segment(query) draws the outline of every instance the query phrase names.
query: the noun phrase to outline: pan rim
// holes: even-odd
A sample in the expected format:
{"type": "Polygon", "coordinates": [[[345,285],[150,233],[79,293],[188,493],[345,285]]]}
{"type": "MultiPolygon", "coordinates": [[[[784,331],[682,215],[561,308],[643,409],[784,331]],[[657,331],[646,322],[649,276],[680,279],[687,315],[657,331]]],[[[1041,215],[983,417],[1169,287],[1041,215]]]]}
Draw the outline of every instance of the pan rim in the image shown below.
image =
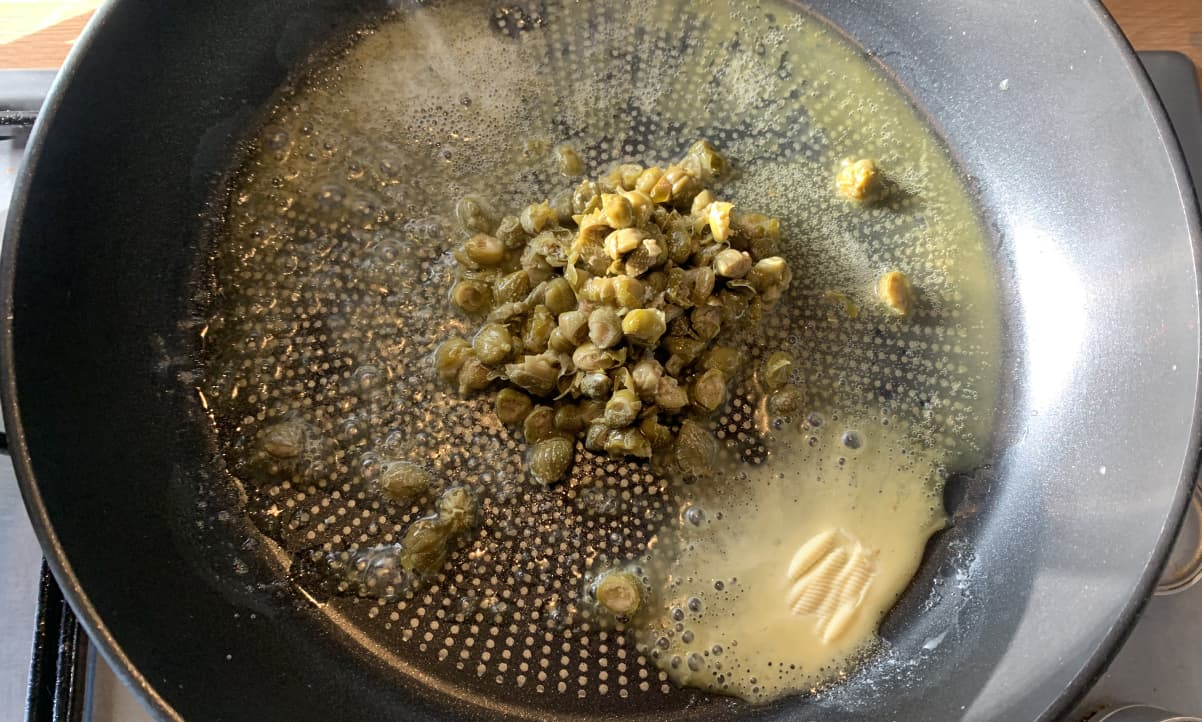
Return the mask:
{"type": "MultiPolygon", "coordinates": [[[[33,130],[17,179],[0,262],[0,305],[0,404],[8,433],[9,447],[25,506],[50,568],[91,639],[125,685],[134,688],[143,702],[160,718],[174,720],[184,719],[133,664],[106,626],[79,581],[54,530],[37,484],[21,421],[13,346],[14,284],[19,243],[18,222],[28,204],[30,186],[56,111],[70,88],[76,69],[83,63],[121,0],[107,0],[97,11],[72,49],[54,83],[33,130]]],[[[1202,464],[1202,373],[1195,380],[1194,409],[1182,473],[1168,515],[1148,563],[1123,608],[1075,676],[1039,719],[1057,719],[1070,710],[1102,675],[1114,653],[1130,633],[1167,559],[1202,464]]],[[[1148,106],[1164,146],[1182,202],[1196,277],[1202,277],[1202,226],[1192,179],[1167,114],[1132,46],[1100,0],[1093,1],[1091,10],[1115,45],[1148,106]]],[[[1194,342],[1202,355],[1202,333],[1194,342]]],[[[1195,287],[1195,297],[1202,301],[1202,293],[1195,287]]]]}

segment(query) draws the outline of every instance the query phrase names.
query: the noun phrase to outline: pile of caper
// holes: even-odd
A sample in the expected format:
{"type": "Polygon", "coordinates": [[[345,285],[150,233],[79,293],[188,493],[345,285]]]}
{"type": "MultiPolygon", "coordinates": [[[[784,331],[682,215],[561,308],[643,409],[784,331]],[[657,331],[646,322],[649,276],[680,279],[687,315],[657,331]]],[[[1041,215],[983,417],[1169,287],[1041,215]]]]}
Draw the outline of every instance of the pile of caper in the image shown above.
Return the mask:
{"type": "Polygon", "coordinates": [[[600,179],[582,181],[576,188],[497,220],[483,199],[466,197],[455,208],[459,222],[471,235],[453,252],[458,264],[450,301],[481,323],[473,338],[450,337],[437,348],[433,361],[437,373],[465,396],[500,385],[495,412],[503,423],[522,427],[529,448],[528,467],[535,480],[548,485],[563,477],[573,461],[576,439],[582,437],[587,450],[652,459],[662,469],[699,477],[711,469],[718,448],[703,420],[721,409],[743,354],[720,341],[725,330],[759,320],[762,308],[778,301],[792,275],[779,251],[780,222],[758,213],[740,213],[706,187],[725,171],[726,161],[705,141],[696,142],[681,161],[664,168],[622,164],[600,179]]]}

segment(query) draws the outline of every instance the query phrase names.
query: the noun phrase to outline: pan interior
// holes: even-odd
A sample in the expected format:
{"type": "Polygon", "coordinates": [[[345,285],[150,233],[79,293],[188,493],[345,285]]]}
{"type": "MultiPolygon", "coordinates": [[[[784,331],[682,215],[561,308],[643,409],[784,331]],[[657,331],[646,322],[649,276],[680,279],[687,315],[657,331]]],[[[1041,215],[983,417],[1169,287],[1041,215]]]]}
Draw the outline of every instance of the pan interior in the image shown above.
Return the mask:
{"type": "Polygon", "coordinates": [[[669,711],[711,716],[739,711],[731,700],[673,686],[634,634],[599,623],[577,602],[585,578],[610,563],[647,563],[654,540],[669,545],[684,508],[722,506],[699,489],[668,483],[643,465],[581,453],[566,484],[539,489],[526,480],[521,436],[497,422],[486,398],[462,400],[432,377],[427,359],[436,344],[451,334],[470,335],[473,324],[448,306],[456,199],[476,193],[507,214],[575,185],[558,174],[550,149],[563,142],[578,150],[591,177],[620,162],[666,165],[698,137],[711,140],[733,163],[734,173],[719,190],[738,205],[779,217],[795,277],[789,293],[747,340],[749,364],[774,349],[792,351],[805,400],[802,410],[759,424],[750,396],[742,389],[713,422],[729,453],[753,475],[784,458],[797,467],[891,468],[938,501],[945,477],[978,467],[989,448],[1002,331],[986,236],[962,177],[921,114],[870,58],[819,20],[786,3],[666,2],[641,5],[602,1],[499,5],[472,1],[406,9],[372,23],[284,90],[228,190],[226,220],[214,233],[201,389],[230,478],[245,496],[245,512],[283,558],[300,594],[381,662],[434,685],[454,685],[484,704],[516,713],[669,711]],[[382,460],[419,459],[446,485],[469,484],[482,494],[482,522],[431,585],[415,584],[388,553],[410,523],[431,511],[432,497],[402,508],[381,498],[371,484],[382,460]],[[850,205],[832,193],[831,176],[846,156],[875,158],[900,190],[878,208],[850,205]],[[903,269],[919,292],[918,309],[905,321],[883,315],[873,298],[874,278],[891,269],[903,269]],[[304,424],[304,450],[295,464],[268,469],[258,451],[265,430],[287,418],[304,424]],[[858,458],[841,445],[846,430],[870,440],[858,458]]]}

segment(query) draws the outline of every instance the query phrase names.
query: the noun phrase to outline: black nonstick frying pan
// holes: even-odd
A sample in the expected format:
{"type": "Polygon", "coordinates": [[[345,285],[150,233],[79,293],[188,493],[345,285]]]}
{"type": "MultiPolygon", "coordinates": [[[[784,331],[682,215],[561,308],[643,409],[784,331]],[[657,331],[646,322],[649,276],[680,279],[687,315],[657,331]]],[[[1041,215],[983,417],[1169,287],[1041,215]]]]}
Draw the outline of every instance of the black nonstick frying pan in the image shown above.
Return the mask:
{"type": "MultiPolygon", "coordinates": [[[[877,60],[927,117],[970,184],[989,232],[1006,330],[998,363],[1005,391],[996,411],[996,444],[988,465],[948,484],[955,525],[931,544],[926,561],[883,632],[892,650],[829,695],[751,708],[723,700],[626,709],[608,716],[806,719],[1048,719],[1060,715],[1094,678],[1135,618],[1159,572],[1196,474],[1199,343],[1195,243],[1199,236],[1191,186],[1167,122],[1137,61],[1099,4],[1091,2],[879,3],[838,0],[797,6],[830,22],[877,60]]],[[[35,130],[8,227],[3,260],[3,398],[10,444],[28,507],[51,566],[93,640],[163,719],[470,719],[496,716],[453,685],[381,663],[369,646],[305,605],[238,509],[241,501],[219,471],[208,420],[198,409],[194,383],[198,323],[194,291],[208,250],[202,243],[213,193],[278,90],[310,53],[385,9],[374,4],[308,0],[190,3],[114,1],[99,13],[66,66],[35,130]]],[[[563,713],[588,718],[598,709],[581,702],[563,713]]]]}

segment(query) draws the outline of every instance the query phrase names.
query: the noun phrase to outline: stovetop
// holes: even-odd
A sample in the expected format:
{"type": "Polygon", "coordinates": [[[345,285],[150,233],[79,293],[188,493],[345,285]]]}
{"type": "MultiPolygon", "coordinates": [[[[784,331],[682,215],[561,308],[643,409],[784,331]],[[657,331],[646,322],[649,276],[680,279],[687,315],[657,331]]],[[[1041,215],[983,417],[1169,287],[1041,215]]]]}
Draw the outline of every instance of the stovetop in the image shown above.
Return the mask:
{"type": "MultiPolygon", "coordinates": [[[[152,718],[98,654],[89,654],[85,638],[75,639],[72,616],[64,608],[51,579],[44,576],[40,551],[22,503],[11,463],[0,458],[0,577],[5,583],[0,585],[0,721],[25,719],[29,722],[149,722],[152,718]]],[[[1132,702],[1148,703],[1183,714],[1202,715],[1202,588],[1202,583],[1172,595],[1152,597],[1131,635],[1101,679],[1067,721],[1083,720],[1099,709],[1132,702]]],[[[1140,53],[1174,123],[1195,178],[1202,180],[1202,109],[1194,67],[1184,55],[1167,53],[1140,53]]],[[[27,135],[27,127],[5,127],[6,111],[37,108],[36,98],[45,91],[52,73],[0,73],[0,229],[6,216],[12,189],[27,135]]],[[[1193,552],[1202,526],[1196,518],[1189,520],[1175,554],[1187,560],[1193,552]]],[[[21,112],[8,114],[8,121],[24,122],[21,112]]]]}

